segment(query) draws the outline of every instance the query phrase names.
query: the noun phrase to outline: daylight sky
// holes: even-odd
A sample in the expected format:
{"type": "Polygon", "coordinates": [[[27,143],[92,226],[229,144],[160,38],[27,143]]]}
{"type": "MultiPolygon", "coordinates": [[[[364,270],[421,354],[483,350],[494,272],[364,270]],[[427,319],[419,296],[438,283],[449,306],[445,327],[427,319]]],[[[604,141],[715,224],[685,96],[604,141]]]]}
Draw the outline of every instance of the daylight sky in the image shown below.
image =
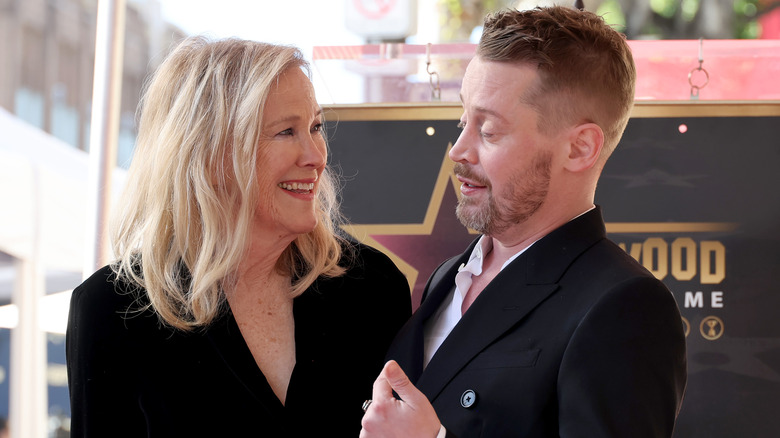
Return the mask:
{"type": "Polygon", "coordinates": [[[363,38],[345,29],[344,18],[345,0],[164,0],[160,0],[163,15],[166,19],[189,33],[203,33],[216,37],[227,37],[234,36],[268,42],[297,45],[302,50],[307,59],[311,59],[312,47],[316,45],[347,45],[362,44],[363,38]]]}

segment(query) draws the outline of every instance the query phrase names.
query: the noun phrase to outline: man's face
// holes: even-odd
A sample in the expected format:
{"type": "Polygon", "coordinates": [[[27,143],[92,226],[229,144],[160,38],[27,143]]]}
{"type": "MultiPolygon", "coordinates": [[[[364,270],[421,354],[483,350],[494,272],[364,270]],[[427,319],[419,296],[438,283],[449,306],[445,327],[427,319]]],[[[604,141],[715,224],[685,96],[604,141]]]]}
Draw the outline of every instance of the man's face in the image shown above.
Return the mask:
{"type": "Polygon", "coordinates": [[[520,99],[528,88],[536,85],[538,74],[533,68],[523,65],[486,61],[476,57],[470,63],[465,74],[461,91],[464,112],[461,121],[462,133],[448,155],[456,162],[455,173],[461,183],[461,197],[457,210],[458,219],[466,226],[494,237],[530,219],[547,199],[550,186],[552,161],[554,157],[552,143],[555,139],[541,134],[538,129],[538,113],[520,99]]]}

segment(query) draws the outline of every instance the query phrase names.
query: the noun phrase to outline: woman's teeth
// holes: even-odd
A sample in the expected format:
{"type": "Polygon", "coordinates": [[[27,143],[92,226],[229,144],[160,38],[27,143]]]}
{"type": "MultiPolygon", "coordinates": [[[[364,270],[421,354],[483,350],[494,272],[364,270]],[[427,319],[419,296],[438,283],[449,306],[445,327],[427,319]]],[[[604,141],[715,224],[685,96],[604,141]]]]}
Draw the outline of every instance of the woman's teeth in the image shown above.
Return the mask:
{"type": "Polygon", "coordinates": [[[314,183],[300,183],[295,182],[291,183],[279,183],[277,187],[290,191],[310,191],[314,188],[314,183]]]}

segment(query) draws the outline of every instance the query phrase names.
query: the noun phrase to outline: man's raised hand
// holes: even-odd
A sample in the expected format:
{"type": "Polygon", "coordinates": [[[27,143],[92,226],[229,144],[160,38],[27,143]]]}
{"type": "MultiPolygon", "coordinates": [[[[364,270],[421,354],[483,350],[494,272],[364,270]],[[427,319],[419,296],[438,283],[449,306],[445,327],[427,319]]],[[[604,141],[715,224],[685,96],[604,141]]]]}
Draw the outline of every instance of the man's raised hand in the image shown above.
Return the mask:
{"type": "Polygon", "coordinates": [[[373,388],[372,401],[363,418],[360,438],[435,438],[439,432],[441,425],[434,409],[425,395],[414,386],[397,363],[392,360],[386,363],[382,371],[374,383],[373,388]],[[394,398],[393,390],[401,399],[394,398]]]}

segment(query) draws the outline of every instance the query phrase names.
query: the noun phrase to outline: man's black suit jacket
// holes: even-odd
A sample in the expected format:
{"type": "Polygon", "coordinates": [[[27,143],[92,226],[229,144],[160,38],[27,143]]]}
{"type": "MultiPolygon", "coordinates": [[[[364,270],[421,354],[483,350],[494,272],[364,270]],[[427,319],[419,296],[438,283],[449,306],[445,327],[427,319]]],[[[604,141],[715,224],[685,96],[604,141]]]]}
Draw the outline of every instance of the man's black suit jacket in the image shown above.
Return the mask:
{"type": "Polygon", "coordinates": [[[413,382],[430,399],[449,436],[470,437],[671,437],[687,381],[685,337],[679,311],[671,292],[655,277],[607,238],[600,208],[593,209],[540,239],[507,267],[484,289],[423,370],[423,326],[453,288],[459,264],[467,262],[476,240],[464,253],[443,263],[429,279],[421,306],[397,336],[387,356],[398,361],[413,382]]]}

